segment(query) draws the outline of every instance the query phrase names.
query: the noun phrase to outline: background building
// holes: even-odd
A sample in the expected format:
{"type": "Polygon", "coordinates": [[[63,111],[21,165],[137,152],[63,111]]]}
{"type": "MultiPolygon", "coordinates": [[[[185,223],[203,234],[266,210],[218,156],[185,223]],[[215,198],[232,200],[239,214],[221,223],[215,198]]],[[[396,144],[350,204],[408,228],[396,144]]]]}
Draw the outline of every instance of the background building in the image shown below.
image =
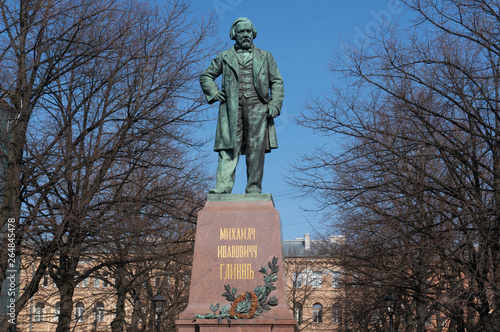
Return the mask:
{"type": "MultiPolygon", "coordinates": [[[[96,331],[113,331],[112,327],[119,318],[116,308],[119,303],[118,296],[124,284],[128,285],[126,288],[124,306],[124,321],[117,330],[124,331],[151,331],[156,330],[157,319],[153,306],[152,299],[159,292],[164,295],[166,300],[164,312],[160,317],[162,331],[175,331],[174,321],[179,312],[183,311],[187,303],[190,280],[190,273],[189,266],[171,261],[145,263],[139,260],[134,267],[131,263],[127,268],[129,272],[126,282],[117,281],[116,274],[111,269],[102,268],[84,278],[80,275],[73,294],[73,307],[71,321],[71,331],[79,332],[96,331]]],[[[39,286],[39,290],[18,315],[16,331],[56,331],[57,326],[60,318],[61,306],[59,289],[49,274],[45,274],[39,286]]],[[[36,264],[25,264],[21,270],[21,288],[27,287],[27,283],[31,278],[30,273],[34,273],[36,264]]],[[[92,259],[82,260],[79,267],[81,273],[87,273],[102,262],[97,256],[92,259]]]]}
{"type": "MultiPolygon", "coordinates": [[[[335,236],[326,241],[312,240],[310,234],[305,234],[303,238],[283,241],[284,265],[289,309],[293,311],[301,332],[324,331],[340,332],[367,331],[388,331],[388,317],[383,299],[374,292],[377,285],[360,277],[356,278],[352,271],[342,270],[332,257],[332,250],[342,250],[346,239],[342,236],[335,236]],[[359,310],[363,310],[370,321],[367,329],[361,330],[355,327],[359,319],[359,310]],[[376,306],[370,305],[376,301],[376,306]]],[[[130,279],[130,287],[126,294],[124,327],[128,332],[151,331],[156,328],[156,319],[151,300],[159,291],[167,298],[165,313],[161,318],[162,331],[175,331],[174,322],[177,316],[187,305],[190,281],[189,265],[166,261],[164,266],[156,264],[154,268],[145,268],[140,260],[135,267],[132,263],[128,268],[136,271],[129,274],[137,276],[135,280],[130,279]]],[[[90,274],[76,285],[73,298],[72,331],[112,331],[112,325],[116,317],[117,293],[117,282],[112,271],[105,268],[90,274]]],[[[18,317],[18,331],[55,331],[60,314],[59,289],[47,273],[42,279],[38,291],[18,317]]],[[[426,325],[426,332],[453,331],[448,329],[449,321],[430,317],[426,325]]],[[[26,281],[30,280],[29,274],[34,272],[33,264],[26,264],[21,271],[21,288],[26,287],[26,281]]],[[[81,271],[92,271],[92,267],[99,263],[99,256],[81,261],[81,271]]],[[[393,317],[398,324],[404,326],[404,314],[400,311],[393,317]]],[[[404,301],[400,299],[398,305],[402,306],[404,301]]]]}
{"type": "MultiPolygon", "coordinates": [[[[343,312],[345,308],[345,292],[342,287],[343,275],[339,267],[323,253],[324,241],[313,241],[310,234],[305,234],[304,237],[289,241],[283,241],[283,246],[287,283],[287,290],[289,305],[299,325],[300,331],[345,331],[346,324],[343,319],[343,312]]],[[[341,236],[330,238],[330,244],[341,245],[345,239],[341,236]]]]}

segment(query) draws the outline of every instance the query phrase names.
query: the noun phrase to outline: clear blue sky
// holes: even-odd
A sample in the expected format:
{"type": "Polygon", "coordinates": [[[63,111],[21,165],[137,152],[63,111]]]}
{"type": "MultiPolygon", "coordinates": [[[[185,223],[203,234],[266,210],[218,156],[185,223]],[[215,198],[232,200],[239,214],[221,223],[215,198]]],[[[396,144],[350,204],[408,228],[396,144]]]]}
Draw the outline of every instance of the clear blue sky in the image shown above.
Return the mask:
{"type": "MultiPolygon", "coordinates": [[[[253,43],[258,47],[271,52],[276,60],[284,81],[285,97],[281,116],[276,119],[279,148],[266,156],[266,161],[263,185],[263,192],[272,194],[282,222],[283,239],[287,240],[302,236],[306,233],[315,233],[313,228],[320,227],[320,218],[303,213],[300,207],[308,208],[312,203],[307,200],[296,198],[293,188],[286,185],[284,178],[288,165],[296,160],[299,153],[311,151],[315,144],[325,143],[325,139],[295,124],[293,118],[298,115],[303,107],[305,98],[329,92],[333,78],[327,68],[333,52],[339,50],[342,42],[358,43],[371,35],[380,21],[391,22],[396,20],[401,10],[397,1],[385,0],[317,0],[303,1],[225,0],[192,0],[192,8],[200,13],[216,11],[220,25],[220,37],[232,45],[229,35],[230,26],[235,19],[242,16],[250,18],[259,33],[253,43]]],[[[233,193],[243,193],[246,183],[244,160],[242,157],[239,164],[236,181],[233,193]]],[[[213,135],[215,131],[215,120],[206,127],[207,135],[213,135]]],[[[215,173],[217,154],[212,152],[213,165],[208,165],[215,173]]],[[[205,148],[209,151],[214,147],[210,144],[205,148]]],[[[214,118],[217,110],[213,107],[212,112],[214,118]]],[[[339,143],[335,142],[326,142],[334,145],[339,143]]]]}

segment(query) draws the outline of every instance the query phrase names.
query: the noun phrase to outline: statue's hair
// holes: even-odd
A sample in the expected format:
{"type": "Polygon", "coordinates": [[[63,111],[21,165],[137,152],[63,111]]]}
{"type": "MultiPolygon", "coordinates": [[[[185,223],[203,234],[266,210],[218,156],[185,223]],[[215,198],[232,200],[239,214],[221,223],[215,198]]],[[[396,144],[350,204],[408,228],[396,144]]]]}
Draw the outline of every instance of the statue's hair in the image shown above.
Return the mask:
{"type": "Polygon", "coordinates": [[[257,31],[253,24],[248,18],[244,17],[239,17],[241,18],[237,18],[233,23],[230,30],[230,39],[235,40],[236,32],[236,25],[241,22],[249,22],[251,25],[253,35],[253,39],[255,39],[257,35],[257,31]]]}

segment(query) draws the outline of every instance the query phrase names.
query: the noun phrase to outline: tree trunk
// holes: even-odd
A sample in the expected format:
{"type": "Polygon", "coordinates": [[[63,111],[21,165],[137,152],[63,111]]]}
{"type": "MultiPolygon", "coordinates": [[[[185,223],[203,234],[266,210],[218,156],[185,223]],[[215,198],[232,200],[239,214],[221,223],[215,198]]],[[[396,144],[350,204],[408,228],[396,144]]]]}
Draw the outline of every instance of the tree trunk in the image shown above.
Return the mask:
{"type": "Polygon", "coordinates": [[[125,278],[126,272],[123,266],[118,266],[115,273],[115,286],[117,294],[116,307],[116,314],[111,324],[112,332],[123,332],[123,326],[125,318],[125,304],[127,292],[127,282],[125,278]]]}
{"type": "Polygon", "coordinates": [[[60,299],[60,312],[58,324],[55,332],[66,332],[71,331],[71,321],[73,309],[73,302],[74,286],[72,282],[66,281],[58,284],[60,299]]]}
{"type": "Polygon", "coordinates": [[[60,264],[58,268],[58,276],[55,281],[59,290],[60,300],[60,314],[56,332],[66,332],[70,331],[71,325],[71,320],[73,309],[73,299],[75,284],[75,278],[81,250],[79,245],[75,245],[71,254],[61,253],[60,260],[60,264]]]}

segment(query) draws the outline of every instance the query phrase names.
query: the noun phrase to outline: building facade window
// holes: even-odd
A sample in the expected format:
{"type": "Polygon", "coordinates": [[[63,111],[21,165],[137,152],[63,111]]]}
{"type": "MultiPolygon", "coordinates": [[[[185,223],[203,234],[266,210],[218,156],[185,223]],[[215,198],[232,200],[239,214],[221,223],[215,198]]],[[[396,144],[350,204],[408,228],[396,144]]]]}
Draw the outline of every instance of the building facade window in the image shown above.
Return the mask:
{"type": "Polygon", "coordinates": [[[36,322],[41,322],[44,320],[44,316],[45,306],[43,303],[39,302],[38,301],[35,305],[33,321],[36,322]]]}
{"type": "Polygon", "coordinates": [[[190,284],[191,279],[190,281],[191,276],[189,275],[184,275],[183,278],[183,282],[184,286],[189,286],[190,284]]]}
{"type": "Polygon", "coordinates": [[[84,305],[82,302],[78,302],[75,307],[75,320],[78,322],[83,322],[84,320],[84,305]]]}
{"type": "Polygon", "coordinates": [[[42,281],[42,286],[44,287],[48,287],[49,283],[49,276],[48,274],[44,274],[42,281]]]}
{"type": "Polygon", "coordinates": [[[331,277],[332,283],[332,288],[339,288],[341,285],[341,272],[339,271],[332,271],[331,277]]]}
{"type": "Polygon", "coordinates": [[[95,306],[95,321],[98,322],[102,322],[104,321],[104,317],[105,309],[104,304],[101,302],[97,302],[95,306]]]}
{"type": "Polygon", "coordinates": [[[313,272],[312,277],[312,287],[317,288],[321,288],[322,284],[322,273],[319,271],[315,271],[317,272],[313,272]]]}
{"type": "Polygon", "coordinates": [[[332,307],[332,324],[340,324],[342,320],[342,309],[340,305],[338,304],[334,304],[332,307]]]}
{"type": "Polygon", "coordinates": [[[293,280],[292,279],[293,285],[293,286],[297,288],[301,288],[302,286],[302,273],[300,273],[294,272],[292,276],[293,280]]]}
{"type": "Polygon", "coordinates": [[[105,274],[103,277],[102,282],[104,288],[110,287],[109,286],[109,274],[105,274]]]}
{"type": "Polygon", "coordinates": [[[384,321],[386,318],[386,314],[385,310],[378,308],[373,311],[373,319],[378,322],[380,321],[384,321]]]}
{"type": "Polygon", "coordinates": [[[322,323],[323,321],[323,306],[319,303],[315,303],[313,306],[313,323],[322,323]]]}
{"type": "Polygon", "coordinates": [[[86,278],[84,279],[77,284],[76,287],[88,287],[88,278],[86,278]]]}
{"type": "Polygon", "coordinates": [[[54,322],[58,322],[59,321],[60,313],[60,306],[61,306],[60,302],[57,302],[54,307],[54,322]]]}
{"type": "Polygon", "coordinates": [[[302,323],[303,317],[303,308],[302,304],[296,302],[295,304],[294,302],[293,309],[294,317],[297,322],[300,325],[302,323]]]}

